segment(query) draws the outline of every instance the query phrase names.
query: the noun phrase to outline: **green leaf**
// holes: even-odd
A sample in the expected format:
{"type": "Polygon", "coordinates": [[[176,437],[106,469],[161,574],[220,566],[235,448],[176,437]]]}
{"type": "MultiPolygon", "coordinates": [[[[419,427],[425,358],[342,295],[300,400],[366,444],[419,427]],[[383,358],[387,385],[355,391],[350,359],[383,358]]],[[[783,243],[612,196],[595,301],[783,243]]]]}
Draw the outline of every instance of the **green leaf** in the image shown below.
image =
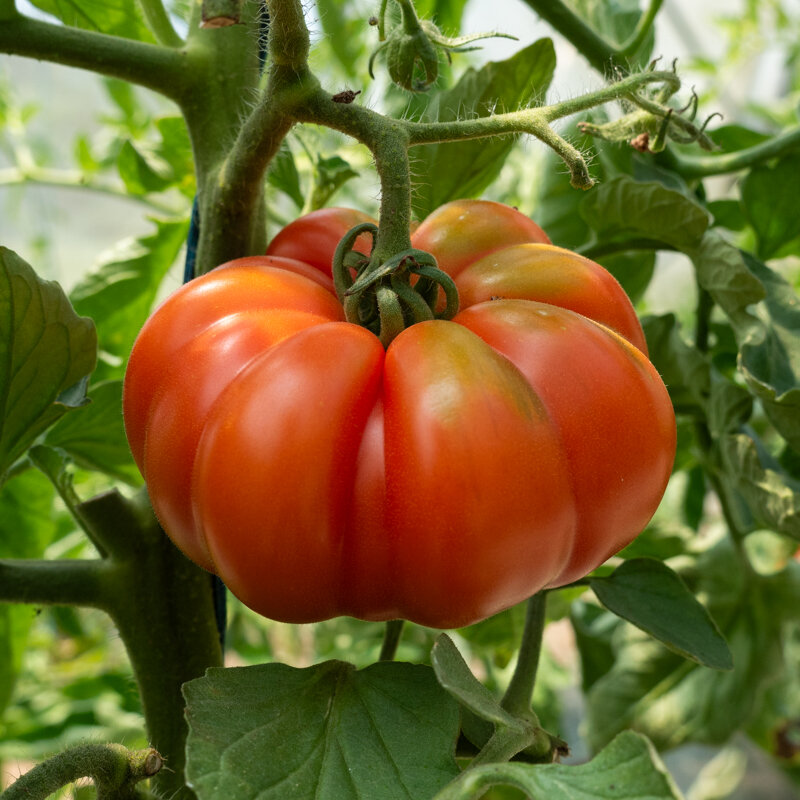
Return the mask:
{"type": "Polygon", "coordinates": [[[750,274],[760,282],[765,294],[764,300],[753,309],[754,318],[746,321],[737,316],[738,326],[737,337],[740,341],[740,368],[750,386],[760,399],[768,416],[778,430],[796,451],[800,452],[800,298],[795,290],[784,278],[748,253],[742,253],[743,261],[750,274]]]}
{"type": "Polygon", "coordinates": [[[121,178],[128,192],[135,195],[145,194],[162,191],[170,186],[174,181],[169,174],[169,169],[167,165],[151,155],[147,157],[135,147],[129,139],[123,143],[117,158],[117,167],[121,178]]]}
{"type": "Polygon", "coordinates": [[[323,44],[328,46],[349,79],[362,78],[364,72],[367,44],[378,47],[378,39],[375,29],[367,28],[362,4],[345,0],[317,0],[318,17],[324,33],[323,44]]]}
{"type": "Polygon", "coordinates": [[[708,610],[717,623],[732,653],[734,669],[725,672],[714,671],[679,656],[642,631],[630,625],[624,625],[613,635],[614,667],[594,683],[587,696],[587,735],[592,748],[600,748],[622,730],[632,727],[648,736],[659,749],[672,748],[689,741],[716,745],[724,743],[758,711],[762,693],[782,670],[781,648],[782,630],[786,619],[797,614],[797,591],[783,581],[755,576],[726,537],[719,544],[703,553],[685,577],[696,595],[706,598],[708,610]]]}
{"type": "Polygon", "coordinates": [[[82,405],[86,400],[83,391],[71,396],[64,392],[79,383],[95,368],[97,346],[95,330],[91,320],[77,316],[58,283],[41,280],[27,263],[10,250],[0,247],[0,377],[0,481],[8,468],[33,442],[45,430],[71,408],[82,405]]]}
{"type": "Polygon", "coordinates": [[[710,367],[705,357],[695,348],[689,345],[682,337],[674,313],[660,316],[647,316],[642,319],[642,325],[647,341],[650,359],[657,369],[667,387],[676,410],[686,413],[703,409],[711,387],[710,367]]]}
{"type": "MultiPolygon", "coordinates": [[[[0,490],[0,558],[32,558],[41,557],[45,548],[54,538],[59,527],[52,512],[55,493],[51,483],[37,470],[27,470],[8,480],[0,490]]],[[[0,717],[9,702],[19,671],[29,628],[34,618],[33,608],[24,606],[0,604],[0,717]]]]}
{"type": "Polygon", "coordinates": [[[713,229],[706,232],[696,248],[689,248],[685,250],[693,260],[699,284],[708,292],[729,318],[736,329],[743,333],[748,331],[753,319],[747,311],[747,306],[761,301],[766,295],[764,287],[748,266],[741,251],[726,241],[718,231],[713,229]]]}
{"type": "Polygon", "coordinates": [[[582,688],[585,694],[593,685],[614,666],[614,652],[612,646],[612,637],[622,623],[621,619],[614,614],[607,612],[598,605],[578,600],[572,604],[570,618],[575,634],[581,665],[582,688]]]}
{"type": "Polygon", "coordinates": [[[270,184],[290,197],[298,208],[303,208],[304,199],[300,184],[300,179],[291,150],[284,139],[267,172],[267,179],[270,184]]]}
{"type": "Polygon", "coordinates": [[[656,255],[654,251],[633,250],[600,257],[601,265],[614,276],[634,303],[641,298],[649,285],[655,270],[656,255]]]}
{"type": "Polygon", "coordinates": [[[732,669],[731,654],[724,639],[703,605],[698,601],[678,575],[665,564],[655,559],[639,558],[626,561],[607,577],[589,577],[589,585],[604,607],[648,633],[682,656],[714,669],[725,670],[732,669]]]}
{"type": "Polygon", "coordinates": [[[175,261],[186,239],[188,224],[186,220],[174,221],[153,220],[157,230],[153,235],[123,242],[96,271],[89,274],[74,288],[71,297],[76,309],[81,313],[91,316],[95,321],[102,351],[117,360],[115,365],[102,364],[102,378],[121,377],[123,361],[127,359],[136,336],[150,313],[163,277],[175,261]]]}
{"type": "MultiPolygon", "coordinates": [[[[621,44],[632,35],[642,13],[639,0],[572,0],[571,5],[580,16],[585,23],[595,31],[613,42],[621,44]]],[[[642,65],[649,59],[654,40],[654,36],[651,28],[651,32],[639,53],[636,63],[642,65]]]]}
{"type": "Polygon", "coordinates": [[[276,663],[246,668],[208,670],[206,677],[184,684],[189,726],[187,776],[200,800],[238,800],[242,798],[313,800],[415,800],[432,795],[459,773],[453,755],[458,726],[458,706],[437,683],[430,667],[384,661],[359,671],[344,662],[329,661],[303,670],[276,663]]]}
{"type": "Polygon", "coordinates": [[[447,35],[456,35],[461,32],[461,21],[467,0],[416,0],[415,5],[418,14],[421,18],[430,19],[447,35]]]}
{"type": "Polygon", "coordinates": [[[703,207],[686,197],[682,192],[667,188],[660,182],[638,183],[627,176],[617,176],[591,190],[580,205],[580,213],[593,229],[598,240],[605,243],[635,238],[645,238],[664,243],[676,249],[684,251],[698,247],[711,220],[703,207]]]}
{"type": "Polygon", "coordinates": [[[500,703],[489,690],[475,677],[452,641],[446,634],[442,634],[437,639],[431,654],[432,665],[440,685],[461,704],[480,718],[496,724],[515,728],[519,728],[519,722],[501,707],[500,703]]]}
{"type": "Polygon", "coordinates": [[[737,124],[730,124],[721,126],[709,132],[710,137],[722,152],[733,152],[763,143],[771,137],[767,134],[761,133],[737,124]]]}
{"type": "Polygon", "coordinates": [[[739,231],[744,229],[747,224],[747,220],[745,216],[741,205],[737,200],[722,199],[707,203],[707,208],[714,218],[713,224],[734,231],[739,231]]]}
{"type": "Polygon", "coordinates": [[[762,165],[752,168],[741,182],[741,195],[745,213],[756,233],[757,241],[757,255],[765,260],[777,253],[783,245],[800,235],[800,217],[797,213],[796,204],[796,185],[793,178],[800,170],[800,155],[792,154],[780,158],[773,166],[762,165]]]}
{"type": "Polygon", "coordinates": [[[489,786],[498,785],[512,786],[524,791],[530,798],[546,798],[550,800],[597,800],[681,800],[681,794],[650,743],[643,737],[628,730],[618,736],[589,762],[575,766],[558,764],[530,765],[515,763],[503,763],[476,767],[463,773],[460,778],[433,798],[433,800],[478,800],[489,786]]]}
{"type": "Polygon", "coordinates": [[[138,3],[133,0],[31,0],[34,6],[54,16],[67,25],[147,42],[155,42],[142,18],[138,3]]]}
{"type": "Polygon", "coordinates": [[[161,161],[169,167],[169,178],[186,197],[193,198],[196,192],[196,182],[194,172],[194,162],[191,144],[184,119],[178,115],[161,117],[156,119],[155,123],[161,138],[160,142],[153,151],[161,161]]]}
{"type": "Polygon", "coordinates": [[[141,478],[132,458],[125,433],[122,415],[122,380],[98,383],[90,391],[91,404],[63,418],[46,433],[44,444],[64,450],[76,464],[87,469],[100,471],[134,485],[141,484],[141,478]]]}
{"type": "Polygon", "coordinates": [[[306,208],[316,209],[325,207],[334,195],[347,181],[358,176],[358,172],[354,170],[348,162],[339,156],[326,157],[318,156],[314,164],[314,183],[311,189],[310,197],[306,208]]]}
{"type": "Polygon", "coordinates": [[[749,420],[753,410],[753,398],[745,388],[726,380],[718,379],[713,382],[707,406],[706,413],[708,424],[712,437],[718,438],[728,433],[739,431],[744,424],[749,420]]]}
{"type": "Polygon", "coordinates": [[[741,496],[745,499],[757,525],[800,540],[800,482],[788,475],[774,459],[749,434],[737,434],[724,437],[719,444],[721,455],[727,474],[741,496]]]}
{"type": "MultiPolygon", "coordinates": [[[[493,111],[502,112],[541,102],[552,78],[555,66],[555,53],[551,39],[541,39],[504,61],[487,63],[481,70],[467,69],[453,88],[436,95],[426,115],[427,120],[449,121],[476,116],[484,116],[493,111]]],[[[497,137],[492,139],[426,145],[413,148],[411,158],[413,174],[420,177],[412,197],[412,207],[415,217],[422,218],[449,200],[478,196],[498,175],[514,141],[513,137],[497,137]]]]}

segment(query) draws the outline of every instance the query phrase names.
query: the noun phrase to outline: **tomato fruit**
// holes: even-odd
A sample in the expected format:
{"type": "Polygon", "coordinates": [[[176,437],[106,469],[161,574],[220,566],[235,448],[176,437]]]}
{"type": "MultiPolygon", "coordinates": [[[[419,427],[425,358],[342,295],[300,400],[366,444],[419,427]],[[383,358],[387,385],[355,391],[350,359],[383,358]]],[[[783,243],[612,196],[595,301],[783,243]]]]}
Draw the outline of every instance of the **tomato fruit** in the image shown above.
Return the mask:
{"type": "Polygon", "coordinates": [[[404,329],[385,350],[373,332],[346,321],[329,279],[332,238],[314,232],[325,219],[302,221],[310,252],[303,253],[301,241],[280,233],[269,255],[232,261],[180,288],[157,309],[134,344],[125,380],[124,417],[132,452],[148,484],[154,508],[170,537],[193,561],[216,573],[244,603],[271,619],[305,623],[344,614],[375,621],[402,617],[432,627],[460,627],[492,615],[545,588],[578,580],[631,541],[651,519],[666,486],[675,453],[675,419],[666,389],[647,356],[643,334],[629,300],[615,279],[596,263],[550,244],[543,232],[514,209],[484,201],[459,201],[435,212],[414,232],[414,245],[432,252],[456,281],[463,304],[453,320],[427,320],[404,329]]]}
{"type": "MultiPolygon", "coordinates": [[[[267,255],[293,258],[308,263],[330,276],[334,252],[339,242],[350,229],[363,222],[376,222],[371,217],[355,209],[333,207],[315,210],[294,220],[286,226],[271,240],[267,249],[267,255]]],[[[369,238],[365,236],[358,239],[357,246],[363,253],[369,253],[369,238]]]]}

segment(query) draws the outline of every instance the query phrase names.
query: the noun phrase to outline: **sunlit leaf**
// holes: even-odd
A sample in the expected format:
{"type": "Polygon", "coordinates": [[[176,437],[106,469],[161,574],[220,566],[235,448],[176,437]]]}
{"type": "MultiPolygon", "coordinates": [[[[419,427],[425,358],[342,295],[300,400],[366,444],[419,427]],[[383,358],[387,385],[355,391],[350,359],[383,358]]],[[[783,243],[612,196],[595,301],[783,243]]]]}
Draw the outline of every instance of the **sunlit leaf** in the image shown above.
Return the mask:
{"type": "Polygon", "coordinates": [[[627,560],[607,577],[590,577],[589,584],[601,603],[607,608],[651,635],[679,654],[706,666],[723,670],[732,669],[731,654],[716,625],[702,605],[689,590],[679,576],[665,564],[655,559],[640,558],[627,560]]]}
{"type": "Polygon", "coordinates": [[[210,669],[205,677],[184,685],[190,731],[187,745],[189,782],[201,800],[239,800],[257,795],[264,800],[292,797],[325,800],[359,800],[366,797],[384,800],[412,800],[429,797],[459,773],[453,756],[458,724],[458,709],[454,700],[437,684],[431,668],[403,663],[379,663],[359,671],[347,663],[331,661],[300,670],[279,663],[236,669],[210,669]]]}

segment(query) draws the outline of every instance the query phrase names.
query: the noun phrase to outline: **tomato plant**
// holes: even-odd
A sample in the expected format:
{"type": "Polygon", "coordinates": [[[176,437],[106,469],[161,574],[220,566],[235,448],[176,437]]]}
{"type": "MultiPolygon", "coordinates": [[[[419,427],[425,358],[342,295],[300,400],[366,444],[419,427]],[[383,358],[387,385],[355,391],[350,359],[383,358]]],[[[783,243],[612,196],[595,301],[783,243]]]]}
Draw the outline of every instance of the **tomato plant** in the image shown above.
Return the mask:
{"type": "Polygon", "coordinates": [[[505,800],[529,797],[721,798],[743,778],[773,800],[795,800],[800,692],[796,664],[800,601],[800,437],[799,236],[794,175],[798,162],[796,15],[780,3],[747,5],[713,62],[654,32],[663,4],[627,2],[368,0],[122,0],[0,1],[0,194],[0,618],[0,789],[3,800],[40,798],[87,775],[75,797],[344,800],[505,800]],[[778,71],[745,105],[723,88],[746,54],[776,48],[786,56],[779,66],[761,61],[748,74],[778,71]],[[696,775],[682,747],[699,743],[712,761],[696,775]],[[129,239],[89,266],[110,227],[129,239]],[[504,29],[521,40],[470,29],[479,18],[504,29]],[[100,75],[72,90],[60,82],[90,73],[100,75]]]}

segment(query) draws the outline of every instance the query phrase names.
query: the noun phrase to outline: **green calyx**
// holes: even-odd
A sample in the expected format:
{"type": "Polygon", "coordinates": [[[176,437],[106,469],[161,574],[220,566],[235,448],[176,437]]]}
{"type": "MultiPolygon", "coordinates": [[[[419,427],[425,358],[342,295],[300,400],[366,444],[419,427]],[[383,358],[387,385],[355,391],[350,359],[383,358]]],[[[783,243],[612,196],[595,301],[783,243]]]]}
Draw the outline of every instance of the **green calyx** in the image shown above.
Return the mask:
{"type": "Polygon", "coordinates": [[[411,0],[396,0],[401,10],[402,19],[399,24],[386,34],[385,22],[386,18],[387,0],[383,0],[377,21],[381,43],[369,59],[369,74],[374,78],[373,65],[378,53],[385,51],[388,70],[393,82],[406,90],[416,92],[426,91],[438,78],[440,50],[449,60],[451,52],[464,52],[478,48],[468,46],[481,39],[496,37],[517,39],[510,35],[492,32],[487,32],[452,38],[444,36],[437,26],[429,20],[419,20],[411,0]]]}
{"type": "Polygon", "coordinates": [[[354,249],[357,238],[363,234],[371,235],[373,242],[372,254],[378,230],[373,223],[363,223],[351,229],[340,242],[334,255],[333,268],[334,285],[338,296],[343,305],[347,321],[369,329],[378,336],[385,348],[404,329],[419,322],[436,319],[450,319],[458,312],[458,292],[451,277],[439,269],[433,256],[425,251],[409,248],[384,261],[366,255],[354,249]],[[445,307],[439,311],[440,289],[444,293],[445,307]],[[412,275],[417,278],[412,287],[412,275]]]}

